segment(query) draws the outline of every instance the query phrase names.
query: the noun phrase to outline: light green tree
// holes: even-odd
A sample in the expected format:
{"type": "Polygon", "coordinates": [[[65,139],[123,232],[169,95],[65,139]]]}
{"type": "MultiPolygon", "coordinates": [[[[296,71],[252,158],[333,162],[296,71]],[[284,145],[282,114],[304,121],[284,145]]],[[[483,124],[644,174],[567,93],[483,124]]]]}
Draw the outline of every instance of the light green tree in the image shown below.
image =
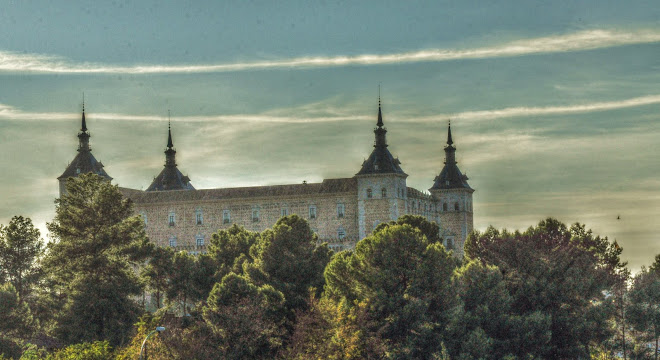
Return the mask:
{"type": "Polygon", "coordinates": [[[14,216],[7,226],[0,226],[0,283],[5,279],[13,284],[18,293],[19,301],[24,301],[31,291],[32,287],[37,281],[40,273],[37,264],[37,260],[43,255],[43,241],[41,240],[39,230],[35,228],[30,218],[25,218],[21,216],[14,216]]]}

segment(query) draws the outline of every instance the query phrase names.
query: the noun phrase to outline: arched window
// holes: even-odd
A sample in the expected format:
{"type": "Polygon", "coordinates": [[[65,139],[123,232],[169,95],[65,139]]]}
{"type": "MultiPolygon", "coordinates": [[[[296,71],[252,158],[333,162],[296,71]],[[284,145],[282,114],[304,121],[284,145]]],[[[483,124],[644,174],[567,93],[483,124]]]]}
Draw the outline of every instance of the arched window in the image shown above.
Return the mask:
{"type": "Polygon", "coordinates": [[[370,188],[368,189],[367,190],[367,198],[372,198],[372,189],[370,188]]]}
{"type": "Polygon", "coordinates": [[[444,212],[448,211],[448,207],[447,203],[443,203],[443,211],[446,211],[444,212]]]}
{"type": "Polygon", "coordinates": [[[382,188],[381,191],[382,198],[386,198],[387,196],[387,190],[386,188],[382,188]]]}
{"type": "Polygon", "coordinates": [[[457,211],[459,211],[459,203],[457,202],[455,202],[454,206],[454,210],[457,211]]]}

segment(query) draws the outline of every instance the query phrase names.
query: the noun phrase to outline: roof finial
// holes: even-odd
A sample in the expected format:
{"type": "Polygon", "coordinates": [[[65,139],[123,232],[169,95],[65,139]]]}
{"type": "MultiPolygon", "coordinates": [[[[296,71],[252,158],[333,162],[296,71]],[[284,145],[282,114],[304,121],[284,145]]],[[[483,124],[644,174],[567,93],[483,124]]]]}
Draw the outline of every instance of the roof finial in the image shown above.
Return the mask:
{"type": "Polygon", "coordinates": [[[453,143],[451,132],[451,121],[449,118],[448,130],[448,134],[447,143],[448,145],[452,145],[453,143]]]}
{"type": "Polygon", "coordinates": [[[168,142],[167,147],[171,149],[172,147],[173,149],[173,145],[171,133],[171,122],[170,111],[168,108],[168,142]]]}
{"type": "Polygon", "coordinates": [[[84,93],[83,91],[82,108],[82,120],[81,131],[85,132],[86,131],[87,131],[85,116],[85,104],[84,93]]]}
{"type": "Polygon", "coordinates": [[[384,124],[383,124],[381,108],[381,95],[380,97],[381,86],[379,82],[378,91],[378,119],[377,126],[379,127],[383,127],[384,124]]]}

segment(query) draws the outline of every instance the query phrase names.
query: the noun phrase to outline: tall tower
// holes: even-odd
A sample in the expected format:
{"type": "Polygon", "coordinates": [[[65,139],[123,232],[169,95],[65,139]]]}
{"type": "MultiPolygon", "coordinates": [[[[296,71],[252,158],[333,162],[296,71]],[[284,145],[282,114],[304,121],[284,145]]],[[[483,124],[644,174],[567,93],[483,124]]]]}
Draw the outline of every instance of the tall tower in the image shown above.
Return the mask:
{"type": "Polygon", "coordinates": [[[368,159],[363,162],[361,169],[356,175],[358,186],[358,217],[359,239],[365,238],[379,223],[397,219],[399,215],[405,213],[406,181],[407,176],[401,168],[399,159],[393,157],[388,148],[386,137],[387,130],[384,126],[381,107],[380,96],[379,99],[377,126],[374,130],[375,138],[374,149],[368,159]]]}
{"type": "Polygon", "coordinates": [[[434,185],[429,189],[438,209],[439,225],[444,232],[442,235],[445,240],[445,244],[454,249],[456,255],[462,256],[465,240],[473,228],[472,194],[474,191],[467,182],[468,177],[459,170],[455,157],[456,148],[454,148],[450,123],[448,127],[447,143],[444,149],[445,153],[445,160],[443,169],[440,173],[434,180],[434,185]]]}
{"type": "Polygon", "coordinates": [[[84,103],[83,99],[81,127],[78,134],[79,142],[78,153],[61,176],[57,178],[59,182],[59,192],[60,198],[66,191],[65,184],[67,179],[71,177],[75,177],[85,173],[94,173],[110,181],[113,179],[103,169],[104,165],[95,159],[91,152],[91,148],[89,144],[89,139],[91,136],[87,128],[86,124],[84,103]]]}
{"type": "Polygon", "coordinates": [[[165,151],[166,159],[164,168],[153,181],[146,191],[156,191],[179,190],[194,190],[189,178],[181,173],[177,167],[175,159],[176,151],[173,146],[171,130],[171,122],[168,121],[168,138],[167,147],[165,151]]]}

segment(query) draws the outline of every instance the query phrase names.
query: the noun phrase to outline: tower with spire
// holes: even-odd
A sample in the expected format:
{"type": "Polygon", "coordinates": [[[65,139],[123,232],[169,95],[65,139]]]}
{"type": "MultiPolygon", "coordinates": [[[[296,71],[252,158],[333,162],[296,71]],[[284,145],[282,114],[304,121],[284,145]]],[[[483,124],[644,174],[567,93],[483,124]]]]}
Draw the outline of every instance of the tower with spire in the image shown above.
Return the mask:
{"type": "Polygon", "coordinates": [[[389,150],[386,138],[387,130],[384,126],[381,101],[379,97],[377,125],[374,131],[375,136],[374,149],[368,158],[364,161],[360,170],[355,176],[357,180],[358,190],[358,220],[359,238],[363,238],[375,228],[379,223],[394,220],[405,213],[405,201],[407,194],[406,179],[408,175],[402,170],[399,159],[393,157],[389,150]]]}
{"type": "Polygon", "coordinates": [[[435,177],[433,186],[429,190],[431,193],[437,209],[438,222],[441,228],[444,232],[443,237],[446,245],[454,249],[460,257],[463,255],[464,242],[473,229],[473,221],[472,194],[474,191],[467,182],[468,178],[467,175],[461,172],[457,165],[455,154],[456,150],[452,137],[450,121],[448,126],[447,137],[447,142],[444,148],[445,156],[444,166],[439,175],[435,177]]]}
{"type": "Polygon", "coordinates": [[[62,175],[57,178],[59,183],[59,193],[60,197],[66,193],[65,183],[68,178],[75,177],[85,173],[94,173],[104,178],[109,182],[113,179],[105,172],[103,164],[95,159],[91,152],[91,148],[89,144],[89,139],[91,136],[87,128],[85,114],[84,95],[83,97],[81,127],[78,134],[79,144],[77,151],[78,153],[62,174],[62,175]]]}
{"type": "Polygon", "coordinates": [[[164,168],[154,179],[146,191],[156,191],[179,190],[195,190],[190,181],[189,177],[182,174],[177,167],[175,158],[176,154],[173,144],[171,130],[171,120],[168,118],[168,137],[166,149],[164,153],[166,158],[164,168]]]}

